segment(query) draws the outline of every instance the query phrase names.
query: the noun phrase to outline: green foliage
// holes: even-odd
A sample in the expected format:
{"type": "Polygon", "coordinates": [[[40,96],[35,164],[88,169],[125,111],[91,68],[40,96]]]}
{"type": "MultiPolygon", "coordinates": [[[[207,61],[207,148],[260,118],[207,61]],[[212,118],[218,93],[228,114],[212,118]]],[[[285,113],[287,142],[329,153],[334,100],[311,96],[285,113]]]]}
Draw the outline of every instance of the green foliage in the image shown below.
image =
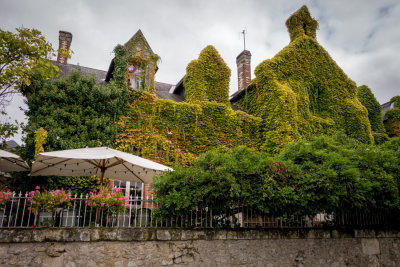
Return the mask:
{"type": "Polygon", "coordinates": [[[2,104],[5,98],[16,92],[20,85],[30,85],[32,81],[33,77],[40,77],[46,79],[55,77],[58,73],[58,67],[53,65],[48,58],[54,53],[54,51],[50,43],[48,43],[38,30],[23,28],[16,28],[17,33],[0,30],[0,104],[2,104]]]}
{"type": "MultiPolygon", "coordinates": [[[[134,39],[129,41],[126,45],[126,49],[125,58],[129,65],[133,66],[135,70],[133,76],[129,77],[134,79],[141,78],[143,82],[141,85],[141,88],[135,88],[135,89],[148,91],[154,93],[155,93],[155,74],[157,67],[157,63],[160,61],[160,57],[156,54],[154,54],[148,44],[143,35],[139,32],[134,39]]],[[[128,77],[127,78],[125,81],[127,81],[128,77]]]]}
{"type": "Polygon", "coordinates": [[[384,133],[385,131],[382,119],[382,108],[378,101],[376,99],[371,90],[367,86],[363,85],[359,87],[358,88],[358,98],[363,105],[367,108],[368,112],[368,117],[370,121],[372,131],[379,133],[384,133]]]}
{"type": "Polygon", "coordinates": [[[124,88],[126,85],[127,76],[126,78],[127,72],[128,62],[126,58],[126,49],[125,47],[121,45],[117,45],[114,49],[115,58],[114,59],[114,63],[113,80],[110,82],[113,84],[117,87],[120,88],[124,88]]]}
{"type": "MultiPolygon", "coordinates": [[[[303,138],[310,139],[314,136],[324,133],[329,134],[337,130],[343,131],[350,136],[358,139],[363,142],[372,142],[373,138],[366,108],[357,100],[357,88],[355,83],[347,77],[325,50],[319,45],[315,38],[305,34],[300,34],[286,47],[270,60],[266,60],[257,66],[255,71],[256,77],[248,88],[246,94],[234,104],[240,108],[263,119],[264,129],[264,143],[260,149],[270,152],[278,152],[288,143],[299,140],[303,138]]],[[[297,15],[306,14],[303,7],[297,15]]],[[[296,15],[287,21],[298,20],[296,15]]]]}
{"type": "Polygon", "coordinates": [[[359,209],[371,212],[378,210],[390,211],[399,208],[400,170],[400,139],[394,139],[380,146],[362,143],[343,134],[337,134],[333,137],[323,136],[314,138],[311,142],[303,140],[289,146],[273,159],[262,153],[255,152],[243,147],[238,147],[223,153],[221,150],[208,151],[195,160],[192,166],[185,169],[178,168],[173,172],[167,172],[154,179],[153,187],[158,208],[157,213],[165,216],[185,215],[189,210],[211,208],[216,215],[238,205],[252,208],[256,213],[280,216],[286,214],[309,215],[333,211],[349,212],[359,209]]]}
{"type": "Polygon", "coordinates": [[[129,116],[123,116],[119,122],[121,129],[117,142],[119,149],[146,157],[170,166],[174,165],[187,166],[195,156],[210,149],[220,147],[232,147],[242,144],[255,149],[259,149],[260,139],[260,131],[261,120],[240,111],[234,112],[225,104],[213,102],[204,102],[200,104],[182,103],[175,103],[169,100],[162,100],[147,92],[136,92],[136,99],[130,104],[129,116]]]}
{"type": "Polygon", "coordinates": [[[393,103],[394,103],[394,107],[396,108],[400,108],[400,96],[395,96],[391,98],[390,102],[393,103]]]}
{"type": "Polygon", "coordinates": [[[318,28],[318,22],[313,18],[312,18],[308,9],[307,6],[304,5],[297,11],[290,16],[286,22],[286,25],[288,29],[290,36],[291,41],[294,41],[296,38],[306,36],[316,39],[316,31],[318,28]]]}
{"type": "MultiPolygon", "coordinates": [[[[71,193],[76,194],[87,194],[90,192],[100,188],[101,184],[100,178],[96,176],[92,176],[88,177],[46,177],[47,179],[46,183],[49,188],[67,188],[71,193]]],[[[103,183],[108,184],[111,180],[107,178],[103,178],[103,183]]]]}
{"type": "Polygon", "coordinates": [[[394,96],[389,102],[394,103],[394,107],[386,111],[385,116],[387,119],[384,123],[387,132],[390,137],[400,137],[400,96],[394,96]]]}
{"type": "Polygon", "coordinates": [[[35,160],[37,156],[39,153],[45,152],[44,151],[43,145],[46,143],[47,139],[48,133],[45,129],[44,130],[41,126],[39,129],[34,132],[35,136],[35,152],[34,156],[35,160]]]}
{"type": "Polygon", "coordinates": [[[301,141],[296,144],[292,144],[280,154],[279,159],[297,168],[297,173],[302,176],[298,185],[301,207],[305,209],[305,213],[316,213],[324,211],[350,211],[356,209],[360,209],[368,211],[381,210],[388,210],[399,207],[400,170],[399,159],[393,151],[381,146],[363,144],[342,134],[331,137],[325,136],[316,137],[312,142],[301,141]]]}
{"type": "Polygon", "coordinates": [[[17,133],[18,129],[18,124],[7,123],[7,122],[5,123],[0,123],[0,148],[2,148],[6,146],[6,140],[13,136],[17,133]]]}
{"type": "Polygon", "coordinates": [[[273,214],[283,214],[293,201],[295,190],[291,185],[292,181],[287,177],[284,166],[261,153],[254,152],[244,147],[238,147],[227,153],[220,150],[208,151],[195,160],[193,166],[183,169],[179,168],[172,172],[168,172],[154,179],[153,188],[155,192],[155,200],[158,205],[157,213],[164,216],[175,215],[186,215],[189,210],[211,208],[215,215],[225,212],[234,206],[243,204],[263,212],[273,214]]]}
{"type": "Polygon", "coordinates": [[[50,82],[39,81],[33,85],[35,88],[35,94],[28,96],[28,110],[29,121],[26,128],[27,134],[26,146],[28,152],[32,153],[34,140],[33,133],[37,129],[41,127],[45,128],[48,132],[47,142],[44,146],[44,150],[48,151],[97,146],[106,145],[112,146],[114,142],[117,128],[113,123],[125,110],[125,100],[126,96],[124,92],[114,86],[106,86],[96,85],[94,77],[83,75],[78,71],[65,78],[50,82]]]}
{"type": "Polygon", "coordinates": [[[213,46],[209,45],[201,51],[198,59],[190,62],[187,67],[184,82],[186,97],[186,101],[193,103],[200,101],[214,101],[228,105],[229,103],[229,81],[231,72],[229,68],[221,57],[218,52],[213,46]]]}
{"type": "MultiPolygon", "coordinates": [[[[24,158],[31,160],[34,158],[35,148],[35,142],[34,133],[38,128],[42,127],[48,131],[47,141],[44,145],[44,151],[51,151],[87,147],[108,146],[113,147],[117,133],[117,125],[113,123],[123,114],[127,107],[126,103],[127,95],[126,90],[120,89],[113,85],[109,85],[105,86],[96,84],[93,76],[85,76],[78,70],[67,77],[53,81],[36,80],[31,86],[31,94],[27,95],[29,109],[27,113],[29,120],[25,130],[27,134],[24,158]]],[[[96,179],[86,178],[82,178],[69,186],[86,191],[97,186],[98,184],[96,179]],[[82,179],[89,183],[86,185],[79,184],[82,179]]],[[[58,179],[49,180],[47,185],[67,187],[67,182],[72,179],[63,177],[58,179]]]]}

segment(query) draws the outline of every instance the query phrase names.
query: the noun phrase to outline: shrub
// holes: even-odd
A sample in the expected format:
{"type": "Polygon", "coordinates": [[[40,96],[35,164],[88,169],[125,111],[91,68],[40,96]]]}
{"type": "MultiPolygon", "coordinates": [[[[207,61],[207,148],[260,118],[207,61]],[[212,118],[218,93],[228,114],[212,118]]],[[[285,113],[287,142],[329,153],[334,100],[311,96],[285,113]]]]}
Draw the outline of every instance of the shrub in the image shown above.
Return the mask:
{"type": "Polygon", "coordinates": [[[179,168],[172,172],[165,173],[154,179],[153,188],[155,192],[155,200],[158,205],[157,213],[166,216],[184,216],[191,210],[211,208],[214,214],[226,214],[232,207],[243,206],[253,209],[255,213],[281,216],[286,214],[301,215],[313,215],[323,212],[351,212],[355,210],[363,210],[368,212],[381,211],[390,211],[399,208],[400,169],[400,140],[395,139],[380,145],[364,144],[340,132],[333,136],[319,136],[310,141],[303,140],[290,145],[274,158],[270,158],[264,153],[258,153],[244,147],[237,147],[231,150],[215,150],[204,153],[194,161],[193,166],[183,169],[179,168]]]}

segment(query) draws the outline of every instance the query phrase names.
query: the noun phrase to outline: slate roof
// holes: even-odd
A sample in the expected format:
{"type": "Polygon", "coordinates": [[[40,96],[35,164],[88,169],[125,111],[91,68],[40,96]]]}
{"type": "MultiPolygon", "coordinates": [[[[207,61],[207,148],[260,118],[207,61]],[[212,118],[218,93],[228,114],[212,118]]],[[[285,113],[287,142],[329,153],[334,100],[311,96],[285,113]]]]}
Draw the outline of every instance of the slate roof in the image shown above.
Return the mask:
{"type": "Polygon", "coordinates": [[[180,95],[176,94],[174,94],[170,91],[176,87],[173,85],[159,82],[155,82],[156,94],[157,97],[161,99],[166,99],[171,100],[175,102],[181,102],[185,100],[185,98],[180,95]]]}
{"type": "Polygon", "coordinates": [[[80,69],[83,75],[90,75],[94,74],[96,78],[96,83],[100,84],[104,83],[106,77],[107,71],[100,70],[72,64],[63,64],[56,61],[52,61],[52,65],[53,64],[59,67],[60,71],[60,77],[64,77],[70,75],[74,69],[75,70],[80,69]]]}
{"type": "MultiPolygon", "coordinates": [[[[52,61],[52,63],[60,68],[60,77],[64,77],[70,75],[74,69],[75,70],[80,69],[84,75],[95,75],[96,79],[96,83],[101,84],[107,84],[106,80],[107,71],[90,68],[72,64],[63,64],[56,61],[52,61]]],[[[158,98],[171,100],[175,102],[181,102],[185,100],[182,96],[176,94],[170,93],[170,90],[175,87],[174,85],[160,82],[155,82],[156,95],[158,98]]]]}

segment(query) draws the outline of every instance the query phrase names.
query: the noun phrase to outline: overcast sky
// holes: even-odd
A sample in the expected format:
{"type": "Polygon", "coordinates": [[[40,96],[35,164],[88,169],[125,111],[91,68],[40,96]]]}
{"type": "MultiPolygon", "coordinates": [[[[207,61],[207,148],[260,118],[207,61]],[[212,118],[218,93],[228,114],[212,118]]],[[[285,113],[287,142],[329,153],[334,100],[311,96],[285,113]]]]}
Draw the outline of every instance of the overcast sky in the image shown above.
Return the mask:
{"type": "MultiPolygon", "coordinates": [[[[68,62],[106,71],[113,56],[112,51],[116,45],[124,43],[140,28],[153,50],[162,58],[156,77],[156,81],[175,84],[184,76],[187,64],[192,60],[197,58],[201,50],[209,44],[214,45],[231,69],[230,93],[237,91],[237,80],[236,57],[243,49],[243,40],[239,33],[247,28],[246,49],[252,52],[252,73],[254,77],[254,68],[261,62],[272,57],[290,42],[289,36],[285,24],[286,19],[304,4],[308,6],[312,16],[319,21],[318,41],[345,72],[359,86],[364,84],[369,86],[380,103],[388,102],[392,96],[400,94],[400,0],[307,1],[289,0],[215,0],[211,1],[201,0],[140,0],[115,1],[103,0],[90,1],[26,0],[0,0],[0,29],[12,31],[21,26],[39,29],[56,50],[58,46],[58,30],[70,31],[73,35],[71,47],[74,53],[68,62]]],[[[21,98],[15,97],[8,110],[12,118],[22,119],[22,115],[17,112],[22,103],[21,98]]]]}

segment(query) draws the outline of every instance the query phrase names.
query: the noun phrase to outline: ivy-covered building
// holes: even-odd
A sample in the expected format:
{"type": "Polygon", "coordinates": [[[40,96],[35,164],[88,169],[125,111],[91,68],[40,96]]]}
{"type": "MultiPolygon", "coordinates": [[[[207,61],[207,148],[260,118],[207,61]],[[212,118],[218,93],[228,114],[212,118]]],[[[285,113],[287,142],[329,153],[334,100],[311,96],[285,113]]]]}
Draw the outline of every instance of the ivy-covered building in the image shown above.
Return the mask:
{"type": "MultiPolygon", "coordinates": [[[[318,42],[316,32],[319,24],[310,14],[305,5],[287,19],[286,24],[290,37],[290,44],[281,50],[274,58],[263,61],[256,67],[255,78],[251,79],[251,51],[244,50],[237,56],[238,91],[229,98],[229,88],[230,70],[213,46],[207,46],[200,54],[199,58],[188,63],[186,75],[175,85],[155,81],[159,57],[153,51],[140,30],[133,35],[124,46],[126,50],[124,57],[128,62],[124,73],[118,74],[130,88],[139,92],[138,100],[147,101],[154,106],[141,109],[154,113],[124,118],[134,127],[144,131],[146,124],[138,121],[140,116],[145,117],[152,123],[148,126],[157,134],[157,141],[140,138],[133,141],[125,137],[118,139],[120,147],[126,150],[148,154],[146,147],[152,147],[151,157],[159,158],[163,163],[171,163],[163,158],[162,147],[196,155],[209,149],[221,146],[231,147],[242,143],[259,151],[278,152],[287,143],[320,134],[341,131],[364,142],[373,142],[374,138],[367,110],[357,97],[358,87],[342,70],[318,42]],[[170,100],[173,102],[164,102],[160,100],[170,100]],[[153,156],[161,153],[160,157],[153,156]],[[158,112],[153,112],[156,107],[158,112]]],[[[88,71],[95,74],[99,83],[107,83],[115,78],[115,57],[107,72],[80,67],[83,72],[88,71]]],[[[66,63],[59,68],[66,74],[76,67],[66,63]]],[[[135,107],[131,104],[132,114],[136,114],[135,107]]]]}

